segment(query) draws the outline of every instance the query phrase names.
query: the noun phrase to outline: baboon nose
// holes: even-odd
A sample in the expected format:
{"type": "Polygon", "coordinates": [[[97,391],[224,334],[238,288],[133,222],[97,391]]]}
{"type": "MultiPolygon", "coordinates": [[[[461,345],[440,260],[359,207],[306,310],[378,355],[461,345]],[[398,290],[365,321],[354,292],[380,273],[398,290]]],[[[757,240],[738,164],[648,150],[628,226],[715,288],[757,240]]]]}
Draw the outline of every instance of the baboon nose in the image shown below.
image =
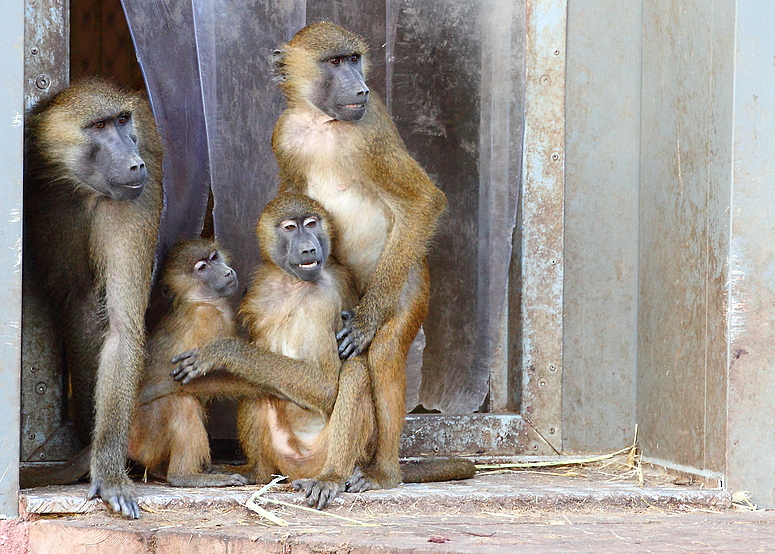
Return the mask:
{"type": "Polygon", "coordinates": [[[130,166],[130,171],[136,171],[141,170],[145,168],[145,164],[141,162],[142,163],[137,163],[130,166]]]}

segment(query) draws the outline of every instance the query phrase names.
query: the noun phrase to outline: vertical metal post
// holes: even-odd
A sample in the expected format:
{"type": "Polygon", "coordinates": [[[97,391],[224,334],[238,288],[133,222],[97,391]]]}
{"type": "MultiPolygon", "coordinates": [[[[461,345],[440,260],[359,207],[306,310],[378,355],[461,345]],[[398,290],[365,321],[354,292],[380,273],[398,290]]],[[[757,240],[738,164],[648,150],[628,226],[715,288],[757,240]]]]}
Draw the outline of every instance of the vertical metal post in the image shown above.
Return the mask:
{"type": "Polygon", "coordinates": [[[4,167],[0,179],[0,307],[0,405],[4,407],[0,421],[0,517],[18,517],[19,457],[21,305],[22,161],[24,94],[24,4],[23,0],[6,0],[0,8],[0,125],[0,166],[4,167]]]}
{"type": "Polygon", "coordinates": [[[567,6],[566,0],[547,0],[527,4],[527,77],[525,99],[525,133],[523,159],[522,224],[522,360],[523,396],[522,415],[544,440],[536,440],[531,446],[532,452],[549,454],[561,449],[563,272],[565,121],[565,57],[567,6]]]}

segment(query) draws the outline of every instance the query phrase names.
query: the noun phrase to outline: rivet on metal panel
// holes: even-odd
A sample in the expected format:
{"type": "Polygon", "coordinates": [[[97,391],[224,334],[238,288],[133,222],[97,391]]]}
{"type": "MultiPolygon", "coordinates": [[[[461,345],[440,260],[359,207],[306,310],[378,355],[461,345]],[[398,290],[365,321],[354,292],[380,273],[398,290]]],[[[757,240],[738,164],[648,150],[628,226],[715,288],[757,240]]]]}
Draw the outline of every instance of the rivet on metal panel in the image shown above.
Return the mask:
{"type": "Polygon", "coordinates": [[[557,370],[557,366],[555,364],[551,364],[549,367],[549,370],[553,372],[557,370]]]}
{"type": "Polygon", "coordinates": [[[44,395],[47,390],[47,386],[45,383],[41,382],[36,385],[35,390],[36,393],[42,395],[43,393],[44,395]]]}
{"type": "Polygon", "coordinates": [[[31,440],[35,440],[36,436],[35,433],[29,433],[27,436],[28,439],[31,440]]]}
{"type": "Polygon", "coordinates": [[[555,427],[550,427],[548,431],[550,435],[551,434],[555,434],[556,431],[555,427]]]}
{"type": "Polygon", "coordinates": [[[546,387],[548,383],[546,379],[545,378],[541,378],[538,382],[539,387],[545,388],[546,387]]]}
{"type": "Polygon", "coordinates": [[[532,443],[530,447],[531,449],[531,450],[535,451],[539,450],[539,444],[537,443],[532,443]]]}
{"type": "Polygon", "coordinates": [[[39,455],[39,459],[41,460],[45,460],[47,456],[46,455],[45,453],[41,452],[39,455]]]}
{"type": "Polygon", "coordinates": [[[559,56],[560,54],[560,50],[559,48],[555,48],[553,51],[553,53],[555,56],[559,56]]]}
{"type": "Polygon", "coordinates": [[[539,81],[542,86],[548,86],[551,84],[552,80],[550,76],[545,74],[540,77],[539,81]]]}
{"type": "Polygon", "coordinates": [[[36,87],[42,90],[47,90],[50,85],[50,78],[46,74],[42,74],[36,77],[35,83],[36,87]]]}
{"type": "Polygon", "coordinates": [[[551,154],[551,159],[556,162],[557,161],[561,158],[560,157],[559,153],[555,152],[551,154]]]}
{"type": "Polygon", "coordinates": [[[38,54],[39,53],[39,49],[36,47],[32,47],[30,50],[30,52],[33,56],[38,54]]]}
{"type": "Polygon", "coordinates": [[[557,264],[557,260],[555,259],[551,259],[550,262],[551,265],[555,265],[557,264]]]}
{"type": "Polygon", "coordinates": [[[29,369],[30,372],[33,373],[37,372],[37,367],[33,366],[32,365],[29,369]]]}

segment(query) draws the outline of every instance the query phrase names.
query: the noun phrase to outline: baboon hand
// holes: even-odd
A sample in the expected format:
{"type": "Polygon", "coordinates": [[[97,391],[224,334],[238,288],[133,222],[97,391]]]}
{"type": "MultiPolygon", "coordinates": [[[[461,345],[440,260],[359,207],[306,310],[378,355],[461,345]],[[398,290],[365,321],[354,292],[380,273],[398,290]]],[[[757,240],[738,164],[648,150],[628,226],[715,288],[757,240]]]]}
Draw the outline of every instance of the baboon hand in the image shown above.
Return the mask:
{"type": "Polygon", "coordinates": [[[124,482],[114,483],[110,483],[108,479],[97,476],[93,476],[91,484],[88,493],[88,499],[92,499],[98,496],[115,512],[120,513],[124,516],[133,519],[138,519],[140,516],[140,509],[132,485],[124,475],[124,482]]]}
{"type": "Polygon", "coordinates": [[[211,368],[206,365],[199,355],[199,349],[188,351],[174,357],[170,362],[178,365],[171,373],[175,380],[180,382],[184,385],[189,383],[194,379],[206,375],[211,368]]]}
{"type": "Polygon", "coordinates": [[[342,312],[342,318],[345,326],[337,333],[336,338],[339,343],[338,350],[341,359],[347,359],[352,358],[362,353],[368,347],[376,333],[377,328],[376,324],[366,317],[354,315],[350,312],[342,312]]]}

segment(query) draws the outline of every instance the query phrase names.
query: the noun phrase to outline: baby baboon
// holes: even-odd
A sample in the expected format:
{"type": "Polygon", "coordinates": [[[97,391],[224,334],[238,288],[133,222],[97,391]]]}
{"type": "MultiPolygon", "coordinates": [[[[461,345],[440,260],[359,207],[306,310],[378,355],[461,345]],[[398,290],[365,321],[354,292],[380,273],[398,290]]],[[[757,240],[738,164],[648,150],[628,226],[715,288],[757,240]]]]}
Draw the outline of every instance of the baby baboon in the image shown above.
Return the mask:
{"type": "MultiPolygon", "coordinates": [[[[205,401],[215,396],[227,396],[237,379],[229,375],[210,375],[190,385],[176,386],[170,377],[170,360],[174,354],[201,346],[220,338],[236,336],[233,314],[227,299],[238,289],[237,275],[228,264],[228,256],[213,240],[197,239],[176,244],[167,255],[162,276],[162,289],[171,301],[171,307],[148,340],[147,351],[148,358],[137,407],[130,431],[129,456],[144,465],[157,477],[166,478],[172,486],[193,487],[212,487],[247,484],[247,478],[237,474],[205,473],[210,469],[210,451],[205,422],[205,401]],[[174,391],[160,398],[166,391],[174,391]]],[[[240,390],[247,388],[244,383],[239,383],[240,390]]]]}

